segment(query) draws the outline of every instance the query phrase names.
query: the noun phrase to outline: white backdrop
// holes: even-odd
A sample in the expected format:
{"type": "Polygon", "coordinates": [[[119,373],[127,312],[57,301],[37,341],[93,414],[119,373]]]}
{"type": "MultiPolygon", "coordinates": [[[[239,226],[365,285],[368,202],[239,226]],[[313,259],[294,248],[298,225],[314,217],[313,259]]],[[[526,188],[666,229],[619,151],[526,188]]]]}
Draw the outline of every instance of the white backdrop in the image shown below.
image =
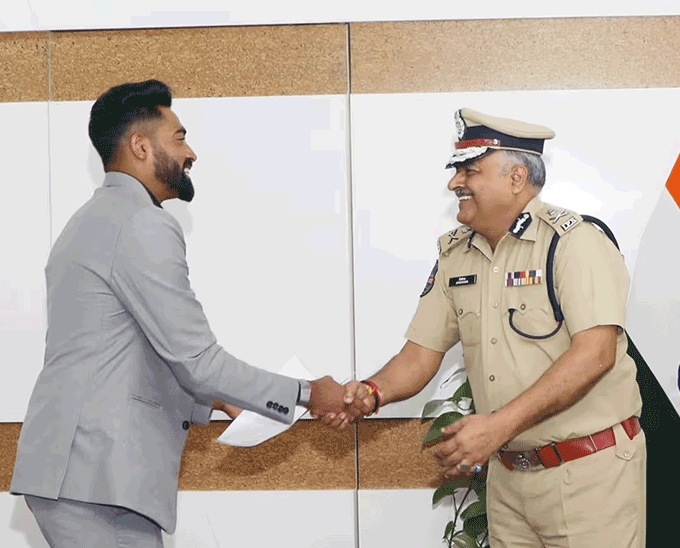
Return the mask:
{"type": "MultiPolygon", "coordinates": [[[[260,367],[276,371],[295,353],[317,377],[328,373],[339,379],[369,376],[401,348],[405,331],[436,256],[436,238],[454,226],[457,203],[445,186],[450,175],[444,168],[453,139],[453,112],[461,106],[548,125],[558,136],[545,147],[548,179],[541,199],[601,218],[614,230],[633,277],[640,240],[680,148],[678,89],[643,90],[498,92],[372,95],[342,96],[181,99],[174,103],[198,158],[192,174],[198,192],[193,203],[165,202],[186,232],[191,281],[218,338],[228,350],[260,367]],[[348,114],[351,118],[351,158],[349,154],[348,114]],[[352,224],[350,220],[350,188],[353,199],[352,224]]],[[[0,333],[6,358],[13,368],[13,384],[4,384],[0,401],[0,421],[23,421],[31,386],[42,365],[45,325],[43,270],[50,240],[55,240],[68,219],[102,181],[103,170],[85,132],[91,102],[68,102],[5,107],[7,117],[28,118],[33,127],[49,128],[49,140],[27,149],[21,139],[5,137],[4,147],[11,159],[8,193],[0,219],[7,243],[0,284],[0,333]]],[[[439,375],[416,399],[386,408],[381,416],[418,416],[424,402],[438,395],[440,384],[460,366],[460,350],[453,349],[439,375]]]]}
{"type": "MultiPolygon", "coordinates": [[[[197,193],[193,204],[165,203],[186,231],[191,280],[222,345],[257,366],[275,370],[296,353],[316,376],[329,373],[337,379],[368,376],[398,350],[436,255],[436,237],[453,226],[457,204],[445,187],[450,175],[444,168],[454,136],[453,112],[464,105],[497,116],[514,117],[552,127],[558,136],[545,147],[548,179],[542,199],[601,217],[613,228],[632,274],[655,260],[646,251],[663,251],[678,238],[670,229],[641,246],[643,231],[667,193],[663,186],[679,151],[680,89],[502,92],[335,96],[181,99],[174,104],[199,160],[192,171],[197,193]]],[[[0,113],[15,132],[4,132],[0,144],[9,159],[0,219],[6,260],[0,266],[0,314],[3,360],[13,382],[2,385],[0,422],[22,421],[31,387],[42,364],[45,322],[43,270],[50,244],[73,212],[89,197],[104,175],[85,128],[91,102],[0,104],[0,113]]],[[[242,538],[260,538],[262,516],[274,515],[278,542],[284,545],[383,548],[387,533],[395,545],[403,538],[421,538],[434,547],[450,512],[446,507],[431,511],[428,490],[348,492],[180,493],[179,533],[167,545],[172,548],[242,545],[242,538]],[[297,529],[314,526],[299,543],[295,543],[297,529]],[[210,523],[226,514],[217,534],[210,523]]],[[[0,497],[0,522],[11,526],[0,529],[0,545],[43,548],[20,501],[4,492],[0,497]]],[[[440,373],[418,398],[383,409],[379,417],[417,417],[425,401],[451,390],[441,385],[460,365],[460,353],[453,349],[440,373]]],[[[644,325],[660,355],[671,355],[676,342],[655,324],[644,325]]],[[[677,210],[659,208],[652,219],[663,227],[672,227],[677,210]]],[[[664,386],[677,402],[671,371],[664,386]]]]}
{"type": "MultiPolygon", "coordinates": [[[[556,138],[546,143],[544,158],[547,169],[547,182],[540,199],[601,218],[614,231],[632,277],[635,267],[641,235],[664,189],[664,185],[680,149],[680,137],[673,127],[680,122],[680,112],[674,105],[680,97],[679,89],[646,90],[486,92],[464,93],[357,95],[351,97],[352,129],[352,181],[354,198],[356,271],[355,278],[356,340],[357,378],[366,378],[402,347],[404,334],[417,305],[418,298],[437,257],[436,239],[456,225],[457,201],[445,187],[452,173],[443,169],[455,136],[452,120],[456,108],[469,107],[482,112],[546,125],[556,132],[556,138]],[[644,109],[645,116],[635,116],[644,109]]],[[[440,395],[439,385],[462,364],[460,349],[456,346],[447,355],[441,372],[427,388],[412,400],[385,408],[381,416],[417,416],[425,402],[440,395]]],[[[660,348],[669,343],[659,340],[660,348]]]]}
{"type": "Polygon", "coordinates": [[[676,0],[565,0],[558,1],[530,0],[472,2],[461,0],[422,0],[418,2],[397,2],[385,0],[346,0],[342,2],[322,2],[311,0],[230,0],[194,0],[189,3],[179,0],[3,0],[0,10],[0,31],[179,27],[341,22],[486,19],[613,16],[648,16],[680,14],[680,2],[676,0]]]}

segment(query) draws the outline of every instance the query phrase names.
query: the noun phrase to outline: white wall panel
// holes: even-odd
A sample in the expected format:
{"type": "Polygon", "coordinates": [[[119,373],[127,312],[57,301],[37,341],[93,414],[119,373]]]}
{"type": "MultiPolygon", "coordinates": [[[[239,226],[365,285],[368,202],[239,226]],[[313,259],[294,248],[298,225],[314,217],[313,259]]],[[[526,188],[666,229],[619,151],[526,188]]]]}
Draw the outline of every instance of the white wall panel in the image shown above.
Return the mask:
{"type": "MultiPolygon", "coordinates": [[[[263,492],[185,491],[179,493],[177,530],[173,536],[164,535],[164,548],[223,548],[230,547],[267,548],[274,546],[278,548],[355,548],[355,493],[351,491],[319,491],[263,492]]],[[[5,492],[0,494],[0,545],[13,548],[48,548],[23,497],[14,497],[5,492]]]]}
{"type": "Polygon", "coordinates": [[[180,0],[69,0],[69,9],[64,9],[64,3],[51,0],[3,0],[3,8],[0,14],[0,31],[113,28],[172,27],[314,23],[358,21],[400,21],[454,19],[478,19],[655,15],[671,15],[680,13],[677,0],[577,0],[547,3],[543,0],[516,0],[512,3],[499,0],[484,2],[452,2],[448,0],[427,0],[415,3],[393,2],[382,0],[346,0],[342,2],[311,2],[307,0],[291,0],[284,2],[273,0],[233,0],[226,5],[222,0],[194,0],[189,7],[180,0]]]}
{"type": "MultiPolygon", "coordinates": [[[[542,200],[602,218],[614,231],[632,274],[640,238],[680,149],[680,138],[674,128],[680,121],[680,111],[674,106],[680,98],[679,89],[651,89],[645,90],[494,92],[431,94],[352,95],[352,163],[355,227],[355,288],[357,377],[363,378],[374,372],[402,347],[404,334],[416,307],[419,296],[437,256],[436,238],[456,225],[457,200],[445,187],[453,172],[444,169],[455,135],[453,115],[458,108],[468,107],[490,114],[546,125],[556,131],[556,138],[546,144],[547,184],[541,195],[542,200]]],[[[438,386],[461,361],[460,350],[453,349],[439,374],[418,398],[386,408],[381,416],[418,416],[425,402],[434,397],[438,386]]]]}
{"type": "Polygon", "coordinates": [[[355,491],[282,491],[222,492],[218,491],[198,492],[187,491],[179,493],[177,531],[172,537],[164,536],[165,548],[217,548],[238,547],[261,548],[355,548],[355,491]]]}
{"type": "Polygon", "coordinates": [[[94,101],[74,101],[70,102],[50,102],[50,123],[49,127],[50,149],[50,167],[52,191],[51,196],[51,215],[52,245],[58,237],[71,216],[92,196],[94,190],[103,183],[104,173],[101,161],[88,136],[88,124],[90,110],[94,101]]]}
{"type": "Polygon", "coordinates": [[[0,202],[0,232],[2,236],[0,267],[0,345],[5,381],[0,386],[0,422],[20,422],[24,418],[30,393],[43,361],[46,324],[44,269],[50,249],[48,144],[47,135],[48,112],[47,103],[0,103],[0,114],[5,130],[0,133],[0,148],[3,157],[2,198],[0,202]]]}
{"type": "Polygon", "coordinates": [[[677,281],[680,270],[680,256],[678,242],[680,238],[680,209],[669,193],[665,190],[661,195],[641,241],[638,265],[633,282],[629,301],[628,330],[638,349],[680,414],[680,349],[677,337],[680,324],[680,286],[677,281]]]}
{"type": "MultiPolygon", "coordinates": [[[[179,219],[185,233],[192,286],[203,305],[218,340],[227,350],[259,367],[277,370],[296,354],[316,377],[331,373],[339,381],[351,376],[349,235],[347,205],[346,100],[344,96],[190,99],[176,100],[172,105],[188,131],[187,140],[199,158],[191,172],[197,193],[192,204],[171,200],[162,205],[179,219]]],[[[55,240],[70,216],[86,201],[103,179],[102,165],[87,136],[87,123],[92,102],[62,102],[51,106],[53,205],[53,236],[55,240]]]]}
{"type": "Polygon", "coordinates": [[[197,192],[191,205],[174,200],[166,208],[178,217],[185,229],[192,282],[219,341],[232,352],[253,364],[277,371],[294,354],[318,377],[329,373],[339,381],[351,376],[350,274],[347,199],[346,98],[341,96],[321,96],[178,100],[176,110],[189,133],[187,139],[199,157],[191,173],[197,192]]]}
{"type": "Polygon", "coordinates": [[[15,548],[49,548],[47,543],[43,537],[33,516],[25,502],[23,497],[10,495],[8,492],[0,492],[0,546],[15,548]]]}
{"type": "Polygon", "coordinates": [[[433,508],[432,503],[433,489],[411,489],[409,490],[359,490],[358,495],[359,521],[359,547],[364,548],[409,547],[434,547],[443,546],[442,539],[446,525],[454,516],[453,509],[449,497],[433,508]]]}

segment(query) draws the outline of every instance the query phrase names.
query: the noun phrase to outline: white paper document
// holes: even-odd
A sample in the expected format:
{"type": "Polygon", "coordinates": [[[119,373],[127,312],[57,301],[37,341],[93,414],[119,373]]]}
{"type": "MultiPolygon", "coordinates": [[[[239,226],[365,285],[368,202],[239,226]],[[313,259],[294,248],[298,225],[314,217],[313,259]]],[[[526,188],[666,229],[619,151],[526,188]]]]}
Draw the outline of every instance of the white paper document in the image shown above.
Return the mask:
{"type": "MultiPolygon", "coordinates": [[[[220,443],[237,447],[252,447],[280,434],[289,428],[309,410],[305,407],[295,406],[294,419],[292,424],[285,424],[247,410],[242,411],[238,417],[232,421],[230,425],[217,440],[220,443]]],[[[278,373],[284,375],[298,379],[313,380],[312,374],[297,357],[293,356],[278,373]]]]}

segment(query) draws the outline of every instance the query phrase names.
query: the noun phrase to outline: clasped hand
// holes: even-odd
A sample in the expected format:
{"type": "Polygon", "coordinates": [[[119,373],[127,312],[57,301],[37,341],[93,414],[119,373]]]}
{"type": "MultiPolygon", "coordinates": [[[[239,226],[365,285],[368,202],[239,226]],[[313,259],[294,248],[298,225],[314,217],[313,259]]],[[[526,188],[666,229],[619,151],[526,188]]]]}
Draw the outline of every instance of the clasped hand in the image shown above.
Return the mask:
{"type": "Polygon", "coordinates": [[[469,415],[442,429],[443,437],[434,453],[442,469],[442,474],[449,477],[463,475],[469,475],[475,472],[476,467],[484,467],[495,452],[499,450],[507,440],[507,433],[505,428],[495,415],[469,415]]]}
{"type": "Polygon", "coordinates": [[[357,381],[351,381],[343,386],[338,384],[327,376],[312,382],[312,398],[310,409],[313,418],[318,419],[325,424],[340,430],[359,419],[370,414],[375,406],[374,396],[370,394],[367,386],[357,381]],[[319,399],[315,402],[315,383],[319,383],[318,390],[319,399]]]}

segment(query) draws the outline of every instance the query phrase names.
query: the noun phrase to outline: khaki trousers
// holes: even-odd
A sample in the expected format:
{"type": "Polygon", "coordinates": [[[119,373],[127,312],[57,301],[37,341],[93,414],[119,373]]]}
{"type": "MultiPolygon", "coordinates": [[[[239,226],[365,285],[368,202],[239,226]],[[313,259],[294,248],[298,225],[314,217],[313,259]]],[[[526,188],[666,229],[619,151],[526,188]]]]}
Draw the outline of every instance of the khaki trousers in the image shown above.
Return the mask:
{"type": "Polygon", "coordinates": [[[508,470],[495,456],[491,459],[487,484],[487,502],[491,548],[644,548],[646,515],[646,452],[644,431],[630,441],[620,424],[614,427],[616,445],[588,456],[565,463],[557,467],[534,471],[508,470]]]}

